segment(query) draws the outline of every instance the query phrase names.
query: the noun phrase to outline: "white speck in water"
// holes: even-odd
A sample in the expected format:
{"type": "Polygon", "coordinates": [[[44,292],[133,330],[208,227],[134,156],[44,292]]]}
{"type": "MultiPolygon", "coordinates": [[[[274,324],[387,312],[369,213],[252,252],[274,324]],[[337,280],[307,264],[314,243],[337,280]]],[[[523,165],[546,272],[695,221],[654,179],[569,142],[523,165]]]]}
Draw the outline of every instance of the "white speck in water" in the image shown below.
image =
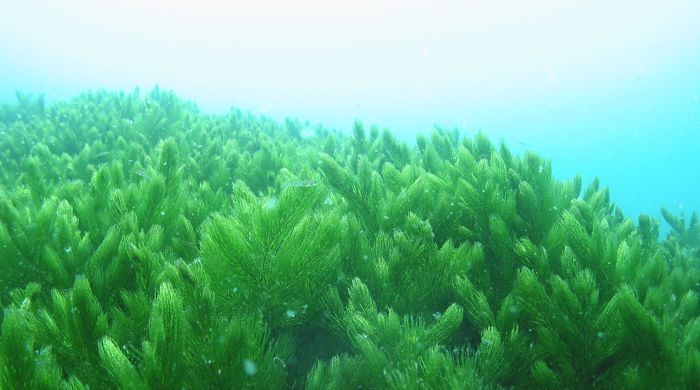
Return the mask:
{"type": "Polygon", "coordinates": [[[264,207],[269,210],[270,209],[274,208],[277,204],[277,198],[273,198],[275,197],[268,199],[265,203],[264,207]]]}
{"type": "Polygon", "coordinates": [[[161,216],[165,216],[166,212],[165,214],[165,211],[161,211],[160,214],[161,216]]]}
{"type": "Polygon", "coordinates": [[[597,331],[597,336],[599,339],[603,339],[606,335],[607,334],[603,331],[599,331],[598,333],[597,331]]]}
{"type": "Polygon", "coordinates": [[[68,246],[64,248],[64,252],[66,253],[70,253],[72,251],[72,247],[70,246],[68,246]]]}
{"type": "Polygon", "coordinates": [[[243,364],[244,371],[248,376],[252,376],[256,374],[257,370],[257,365],[252,360],[248,359],[244,359],[243,364]]]}
{"type": "Polygon", "coordinates": [[[313,137],[314,133],[312,129],[306,128],[301,131],[301,137],[304,138],[308,138],[313,137]]]}
{"type": "Polygon", "coordinates": [[[329,197],[328,197],[323,201],[324,205],[329,205],[327,206],[333,205],[333,200],[329,197]]]}
{"type": "Polygon", "coordinates": [[[294,318],[296,315],[296,311],[292,310],[287,310],[286,312],[286,316],[289,318],[294,318]]]}
{"type": "Polygon", "coordinates": [[[363,255],[363,260],[368,260],[368,255],[363,255]]]}
{"type": "Polygon", "coordinates": [[[442,314],[440,312],[436,312],[432,314],[433,318],[436,320],[440,319],[442,314]]]}

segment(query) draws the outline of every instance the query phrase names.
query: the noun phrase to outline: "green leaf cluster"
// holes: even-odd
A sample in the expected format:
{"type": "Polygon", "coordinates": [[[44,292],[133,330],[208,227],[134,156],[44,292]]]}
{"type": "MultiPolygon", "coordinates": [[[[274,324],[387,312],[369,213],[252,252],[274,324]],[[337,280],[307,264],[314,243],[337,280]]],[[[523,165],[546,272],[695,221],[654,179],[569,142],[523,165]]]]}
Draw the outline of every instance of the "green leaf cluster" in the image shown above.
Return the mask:
{"type": "Polygon", "coordinates": [[[0,389],[242,389],[490,389],[521,388],[544,389],[688,389],[700,387],[700,225],[694,213],[689,219],[661,210],[671,232],[660,238],[659,221],[642,214],[636,222],[625,216],[595,178],[584,188],[580,176],[564,182],[553,177],[551,163],[531,152],[515,156],[506,145],[494,145],[483,132],[466,138],[456,130],[439,129],[418,137],[414,148],[398,140],[390,131],[355,123],[351,135],[290,119],[280,123],[234,109],[224,115],[205,115],[192,103],[157,88],[147,93],[89,92],[67,101],[46,104],[42,98],[19,94],[16,103],[0,105],[0,389]]]}

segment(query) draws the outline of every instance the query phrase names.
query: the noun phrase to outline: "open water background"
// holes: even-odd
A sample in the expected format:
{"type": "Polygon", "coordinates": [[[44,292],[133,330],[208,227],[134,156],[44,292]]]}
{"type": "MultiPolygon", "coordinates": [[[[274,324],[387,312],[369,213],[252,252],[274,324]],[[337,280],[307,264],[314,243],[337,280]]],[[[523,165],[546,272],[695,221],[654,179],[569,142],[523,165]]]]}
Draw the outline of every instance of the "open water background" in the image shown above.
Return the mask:
{"type": "Polygon", "coordinates": [[[532,150],[552,160],[556,176],[566,179],[580,172],[586,184],[596,176],[611,189],[612,200],[634,219],[641,211],[658,217],[662,206],[676,213],[700,210],[700,71],[700,1],[689,0],[563,2],[554,0],[518,1],[339,1],[303,0],[294,2],[261,0],[221,1],[150,0],[100,1],[0,0],[0,101],[12,102],[16,90],[45,95],[48,102],[71,97],[87,89],[147,90],[157,84],[195,102],[204,112],[222,113],[234,106],[279,119],[294,117],[349,131],[355,119],[388,128],[410,143],[418,132],[429,132],[434,126],[457,127],[469,135],[481,130],[496,142],[503,140],[516,152],[532,150]]]}

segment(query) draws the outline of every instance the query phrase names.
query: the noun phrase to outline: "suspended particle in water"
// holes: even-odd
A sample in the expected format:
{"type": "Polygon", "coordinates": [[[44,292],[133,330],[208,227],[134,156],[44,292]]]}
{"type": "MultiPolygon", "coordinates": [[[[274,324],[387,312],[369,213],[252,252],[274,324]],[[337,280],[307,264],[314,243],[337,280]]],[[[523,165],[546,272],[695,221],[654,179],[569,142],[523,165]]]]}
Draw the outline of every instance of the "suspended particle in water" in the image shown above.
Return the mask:
{"type": "Polygon", "coordinates": [[[282,189],[283,190],[287,188],[303,188],[314,187],[318,185],[318,182],[314,180],[301,180],[297,181],[291,181],[283,183],[281,187],[282,189]]]}
{"type": "Polygon", "coordinates": [[[273,359],[273,364],[280,365],[281,367],[286,368],[286,364],[285,363],[280,357],[276,356],[273,359]]]}
{"type": "Polygon", "coordinates": [[[257,371],[257,365],[252,360],[248,359],[244,359],[243,364],[243,368],[246,375],[251,376],[255,375],[257,371]]]}
{"type": "Polygon", "coordinates": [[[313,130],[308,128],[304,128],[301,133],[301,137],[304,138],[310,138],[314,136],[314,134],[313,130]]]}
{"type": "Polygon", "coordinates": [[[292,318],[296,317],[296,311],[289,309],[286,311],[286,315],[288,318],[292,318]]]}
{"type": "Polygon", "coordinates": [[[264,207],[269,210],[274,208],[277,204],[278,200],[274,197],[269,199],[265,202],[264,207]]]}

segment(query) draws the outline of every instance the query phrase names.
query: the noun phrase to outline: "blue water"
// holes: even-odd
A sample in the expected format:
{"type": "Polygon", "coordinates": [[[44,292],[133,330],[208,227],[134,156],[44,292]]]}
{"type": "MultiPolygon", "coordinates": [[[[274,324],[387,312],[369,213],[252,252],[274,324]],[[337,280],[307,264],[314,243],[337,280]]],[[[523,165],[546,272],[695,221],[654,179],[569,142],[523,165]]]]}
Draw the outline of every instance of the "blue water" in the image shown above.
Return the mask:
{"type": "Polygon", "coordinates": [[[555,174],[562,179],[581,173],[585,184],[597,176],[611,190],[612,200],[634,219],[642,212],[659,217],[661,207],[688,214],[700,208],[700,189],[697,158],[700,147],[700,20],[700,2],[687,0],[647,1],[595,1],[570,5],[551,0],[528,2],[471,2],[438,0],[433,2],[307,1],[292,2],[243,0],[226,4],[216,1],[65,1],[32,0],[21,2],[4,2],[0,9],[0,101],[12,101],[16,90],[46,95],[48,102],[68,98],[88,89],[148,89],[157,84],[195,101],[204,112],[221,113],[234,106],[276,118],[295,117],[349,131],[355,119],[392,130],[409,143],[435,126],[458,127],[468,135],[481,130],[496,142],[503,140],[514,152],[532,150],[552,160],[555,174]]]}

